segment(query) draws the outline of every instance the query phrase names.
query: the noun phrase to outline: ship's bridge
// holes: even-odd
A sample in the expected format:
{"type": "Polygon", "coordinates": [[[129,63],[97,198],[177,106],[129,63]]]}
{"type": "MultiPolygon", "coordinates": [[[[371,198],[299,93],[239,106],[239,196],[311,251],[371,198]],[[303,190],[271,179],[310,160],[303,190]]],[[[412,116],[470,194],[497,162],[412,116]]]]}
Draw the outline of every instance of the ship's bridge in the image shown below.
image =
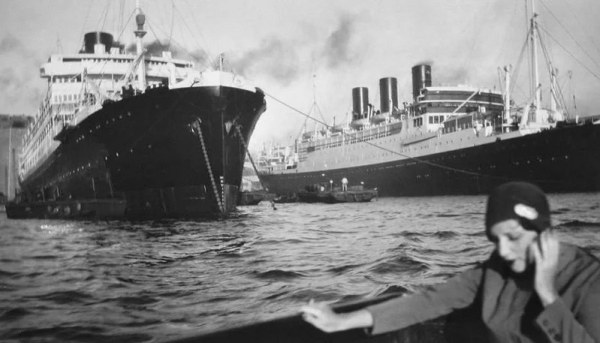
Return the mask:
{"type": "Polygon", "coordinates": [[[452,116],[465,114],[473,112],[486,113],[502,113],[504,106],[502,93],[487,89],[479,89],[467,86],[443,86],[441,87],[426,87],[422,89],[414,104],[413,118],[412,123],[413,127],[423,127],[428,131],[434,131],[444,127],[443,122],[452,116]]]}
{"type": "MultiPolygon", "coordinates": [[[[131,66],[134,62],[137,56],[130,54],[122,54],[115,52],[100,54],[87,54],[87,53],[67,55],[52,55],[47,62],[40,69],[40,77],[59,82],[69,82],[67,80],[80,78],[83,73],[92,79],[106,78],[108,80],[117,81],[127,75],[131,70],[131,66]]],[[[187,61],[171,58],[170,52],[165,51],[161,57],[152,56],[144,58],[146,69],[146,76],[149,83],[158,82],[175,78],[176,81],[180,81],[187,77],[187,71],[193,68],[193,63],[187,61]]]]}

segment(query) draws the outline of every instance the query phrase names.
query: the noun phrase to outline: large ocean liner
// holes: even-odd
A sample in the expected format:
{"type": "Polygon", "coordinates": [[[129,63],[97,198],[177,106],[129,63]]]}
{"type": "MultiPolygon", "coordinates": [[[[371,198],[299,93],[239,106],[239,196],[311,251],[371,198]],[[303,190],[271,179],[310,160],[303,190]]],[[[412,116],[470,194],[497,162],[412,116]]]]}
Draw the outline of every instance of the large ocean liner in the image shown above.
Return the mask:
{"type": "MultiPolygon", "coordinates": [[[[350,184],[378,189],[380,196],[404,196],[470,194],[485,194],[498,184],[511,180],[522,180],[536,183],[548,192],[583,192],[600,190],[600,120],[591,116],[584,120],[578,120],[567,112],[564,99],[557,85],[555,69],[551,65],[550,88],[550,109],[541,108],[541,89],[537,72],[532,72],[532,98],[524,105],[518,106],[510,99],[511,79],[511,67],[504,67],[503,92],[466,86],[432,87],[432,70],[429,64],[419,64],[412,68],[413,102],[398,104],[397,78],[390,77],[379,79],[380,109],[376,111],[369,103],[368,88],[360,87],[352,88],[353,110],[351,123],[345,127],[330,126],[303,133],[292,146],[264,149],[259,158],[259,176],[270,192],[285,195],[294,194],[308,185],[321,184],[339,186],[342,179],[347,178],[350,184]]],[[[538,28],[535,15],[531,18],[528,39],[531,43],[531,64],[537,67],[538,28]]]]}
{"type": "Polygon", "coordinates": [[[216,67],[199,73],[191,62],[174,58],[169,50],[162,52],[162,56],[150,56],[143,44],[145,17],[138,2],[136,6],[136,53],[130,53],[107,32],[86,32],[82,50],[75,54],[52,55],[40,70],[41,77],[48,81],[48,89],[37,116],[27,130],[18,164],[20,192],[7,207],[7,215],[14,218],[33,217],[114,217],[118,218],[209,217],[225,214],[235,208],[248,141],[259,117],[266,107],[263,92],[241,77],[216,67]]]}

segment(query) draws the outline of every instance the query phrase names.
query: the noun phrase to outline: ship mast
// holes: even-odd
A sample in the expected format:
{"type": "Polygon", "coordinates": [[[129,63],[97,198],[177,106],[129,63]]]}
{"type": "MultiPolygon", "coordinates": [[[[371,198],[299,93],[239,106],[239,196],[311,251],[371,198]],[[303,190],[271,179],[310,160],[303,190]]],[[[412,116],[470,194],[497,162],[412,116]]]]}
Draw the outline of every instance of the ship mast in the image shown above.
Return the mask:
{"type": "Polygon", "coordinates": [[[12,160],[12,129],[13,125],[12,118],[9,124],[9,140],[8,149],[9,155],[8,153],[9,160],[8,158],[7,175],[7,181],[6,185],[7,187],[7,191],[6,195],[8,200],[12,199],[11,198],[11,187],[12,189],[11,181],[12,175],[11,177],[12,172],[11,168],[12,168],[11,164],[12,160]]]}
{"type": "MultiPolygon", "coordinates": [[[[146,33],[147,33],[144,29],[145,20],[145,16],[142,11],[140,5],[140,0],[136,0],[136,18],[137,30],[134,31],[136,38],[136,52],[139,58],[144,52],[143,47],[142,40],[146,33]]],[[[143,57],[138,66],[137,74],[138,78],[138,87],[140,90],[144,90],[146,86],[145,67],[145,61],[143,57]]]]}
{"type": "Polygon", "coordinates": [[[535,5],[534,0],[531,0],[532,15],[531,20],[531,36],[532,70],[532,76],[533,80],[532,89],[534,92],[534,106],[536,111],[541,108],[541,92],[539,80],[537,50],[537,36],[538,34],[536,16],[537,18],[537,14],[535,11],[535,5]]]}
{"type": "Polygon", "coordinates": [[[505,75],[505,87],[504,110],[504,123],[506,127],[506,132],[510,131],[509,130],[508,125],[509,127],[511,122],[510,107],[510,76],[511,68],[513,68],[509,65],[504,67],[505,75]]]}
{"type": "Polygon", "coordinates": [[[553,114],[557,111],[557,87],[558,87],[556,78],[557,74],[557,69],[553,68],[552,67],[550,87],[551,86],[550,90],[551,94],[550,99],[551,103],[550,108],[553,114]]]}

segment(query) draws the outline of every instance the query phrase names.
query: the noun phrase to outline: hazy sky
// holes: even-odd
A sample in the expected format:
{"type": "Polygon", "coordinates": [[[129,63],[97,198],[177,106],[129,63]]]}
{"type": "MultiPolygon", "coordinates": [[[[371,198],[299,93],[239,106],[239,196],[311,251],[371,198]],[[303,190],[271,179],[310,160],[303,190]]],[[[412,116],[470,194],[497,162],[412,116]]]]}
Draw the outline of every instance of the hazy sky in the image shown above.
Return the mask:
{"type": "MultiPolygon", "coordinates": [[[[165,43],[170,39],[179,57],[193,58],[199,67],[207,65],[221,52],[225,53],[227,67],[251,80],[267,93],[267,110],[260,119],[252,139],[254,149],[269,141],[290,142],[298,135],[305,118],[275,101],[273,97],[303,112],[309,112],[315,100],[326,121],[345,122],[351,110],[351,88],[359,86],[369,87],[370,102],[379,107],[378,80],[383,77],[397,77],[400,101],[410,101],[412,91],[410,70],[413,65],[425,62],[432,64],[433,85],[467,84],[478,87],[500,89],[498,67],[510,64],[516,66],[526,35],[525,0],[255,0],[141,0],[142,6],[147,16],[147,43],[157,39],[165,43]]],[[[116,0],[91,1],[87,0],[0,0],[0,113],[34,114],[46,86],[39,76],[39,67],[53,52],[74,53],[80,49],[85,31],[103,30],[118,36],[123,43],[132,42],[134,21],[130,17],[136,2],[116,0]]],[[[548,51],[554,56],[565,98],[571,105],[575,94],[578,114],[600,114],[600,0],[535,0],[548,51]]],[[[519,103],[528,100],[528,86],[524,83],[516,88],[514,96],[519,103]]],[[[518,80],[526,82],[528,62],[524,58],[518,80]]]]}

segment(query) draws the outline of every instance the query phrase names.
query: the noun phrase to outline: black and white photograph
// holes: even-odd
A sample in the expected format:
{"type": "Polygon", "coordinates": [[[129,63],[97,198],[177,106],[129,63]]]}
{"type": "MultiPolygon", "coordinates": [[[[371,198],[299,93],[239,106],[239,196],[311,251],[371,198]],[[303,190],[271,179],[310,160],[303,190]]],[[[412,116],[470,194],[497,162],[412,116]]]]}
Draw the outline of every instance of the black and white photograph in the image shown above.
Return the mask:
{"type": "Polygon", "coordinates": [[[246,342],[428,342],[600,342],[600,2],[593,0],[333,0],[329,1],[255,0],[0,0],[0,342],[246,342]]]}

